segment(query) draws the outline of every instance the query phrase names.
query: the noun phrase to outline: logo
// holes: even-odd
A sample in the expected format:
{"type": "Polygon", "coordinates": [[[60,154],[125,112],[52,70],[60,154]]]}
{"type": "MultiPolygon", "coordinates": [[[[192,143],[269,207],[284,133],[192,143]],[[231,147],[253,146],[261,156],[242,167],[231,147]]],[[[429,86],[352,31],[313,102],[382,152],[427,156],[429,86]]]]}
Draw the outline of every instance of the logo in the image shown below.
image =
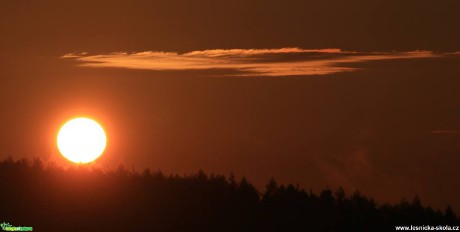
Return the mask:
{"type": "Polygon", "coordinates": [[[11,224],[4,222],[0,224],[0,228],[1,227],[3,231],[33,231],[33,227],[28,227],[18,226],[20,227],[12,226],[11,224]]]}

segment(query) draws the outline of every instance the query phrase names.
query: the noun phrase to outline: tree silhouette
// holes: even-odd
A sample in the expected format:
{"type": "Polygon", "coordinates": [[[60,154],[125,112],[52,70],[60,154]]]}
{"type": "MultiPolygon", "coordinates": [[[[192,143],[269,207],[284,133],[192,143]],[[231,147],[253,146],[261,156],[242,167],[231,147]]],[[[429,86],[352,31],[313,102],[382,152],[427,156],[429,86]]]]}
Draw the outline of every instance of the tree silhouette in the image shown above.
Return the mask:
{"type": "Polygon", "coordinates": [[[389,204],[377,205],[373,200],[356,192],[348,196],[342,187],[335,191],[324,189],[318,194],[305,190],[293,185],[278,185],[273,178],[268,182],[265,192],[261,193],[244,178],[237,182],[232,174],[229,178],[216,174],[206,175],[202,170],[195,174],[183,176],[174,175],[166,176],[159,171],[155,172],[148,169],[140,173],[128,170],[122,165],[114,170],[105,171],[83,167],[72,167],[67,169],[51,164],[45,164],[38,159],[16,161],[9,159],[0,162],[0,220],[15,225],[33,226],[36,231],[76,231],[261,231],[383,231],[394,230],[395,225],[459,225],[460,221],[450,206],[442,212],[424,206],[417,196],[411,202],[404,200],[397,204],[389,204]]]}

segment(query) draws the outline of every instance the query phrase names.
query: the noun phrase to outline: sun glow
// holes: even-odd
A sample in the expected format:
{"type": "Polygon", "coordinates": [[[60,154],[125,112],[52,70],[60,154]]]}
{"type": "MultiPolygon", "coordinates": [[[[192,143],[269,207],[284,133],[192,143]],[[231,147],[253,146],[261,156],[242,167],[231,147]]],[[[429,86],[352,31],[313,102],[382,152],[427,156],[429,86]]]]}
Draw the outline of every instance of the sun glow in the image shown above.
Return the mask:
{"type": "Polygon", "coordinates": [[[104,152],[106,145],[106,135],[103,128],[95,121],[91,119],[82,117],[73,119],[67,122],[61,127],[57,136],[57,145],[59,150],[64,157],[70,161],[76,163],[88,163],[94,161],[104,152]]]}

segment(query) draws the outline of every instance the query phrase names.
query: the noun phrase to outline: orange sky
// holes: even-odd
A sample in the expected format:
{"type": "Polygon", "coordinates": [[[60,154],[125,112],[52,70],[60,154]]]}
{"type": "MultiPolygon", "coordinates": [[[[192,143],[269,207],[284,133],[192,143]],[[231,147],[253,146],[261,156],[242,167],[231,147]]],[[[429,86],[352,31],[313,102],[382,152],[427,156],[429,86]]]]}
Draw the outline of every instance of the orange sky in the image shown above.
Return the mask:
{"type": "Polygon", "coordinates": [[[204,1],[194,2],[182,0],[162,1],[67,1],[48,0],[44,1],[0,1],[0,158],[10,156],[14,158],[38,156],[48,159],[58,156],[55,140],[58,127],[68,118],[84,115],[96,118],[106,129],[109,137],[107,153],[99,160],[100,164],[116,164],[120,162],[139,168],[160,169],[167,173],[190,173],[199,170],[223,174],[245,175],[261,189],[271,176],[283,183],[297,183],[317,191],[327,186],[334,187],[343,186],[350,190],[358,189],[382,202],[411,198],[417,193],[425,203],[444,208],[448,203],[460,210],[458,178],[460,128],[459,29],[459,1],[300,1],[204,1]]]}

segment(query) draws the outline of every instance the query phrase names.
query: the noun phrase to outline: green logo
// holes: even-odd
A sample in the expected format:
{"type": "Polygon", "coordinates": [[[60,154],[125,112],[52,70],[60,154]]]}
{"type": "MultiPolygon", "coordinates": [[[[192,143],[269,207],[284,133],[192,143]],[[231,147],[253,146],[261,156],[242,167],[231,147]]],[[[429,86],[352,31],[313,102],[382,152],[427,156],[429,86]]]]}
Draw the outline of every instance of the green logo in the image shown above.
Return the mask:
{"type": "Polygon", "coordinates": [[[28,227],[18,226],[20,227],[12,226],[11,224],[4,222],[0,224],[1,227],[3,231],[32,231],[33,229],[33,227],[28,227]]]}

